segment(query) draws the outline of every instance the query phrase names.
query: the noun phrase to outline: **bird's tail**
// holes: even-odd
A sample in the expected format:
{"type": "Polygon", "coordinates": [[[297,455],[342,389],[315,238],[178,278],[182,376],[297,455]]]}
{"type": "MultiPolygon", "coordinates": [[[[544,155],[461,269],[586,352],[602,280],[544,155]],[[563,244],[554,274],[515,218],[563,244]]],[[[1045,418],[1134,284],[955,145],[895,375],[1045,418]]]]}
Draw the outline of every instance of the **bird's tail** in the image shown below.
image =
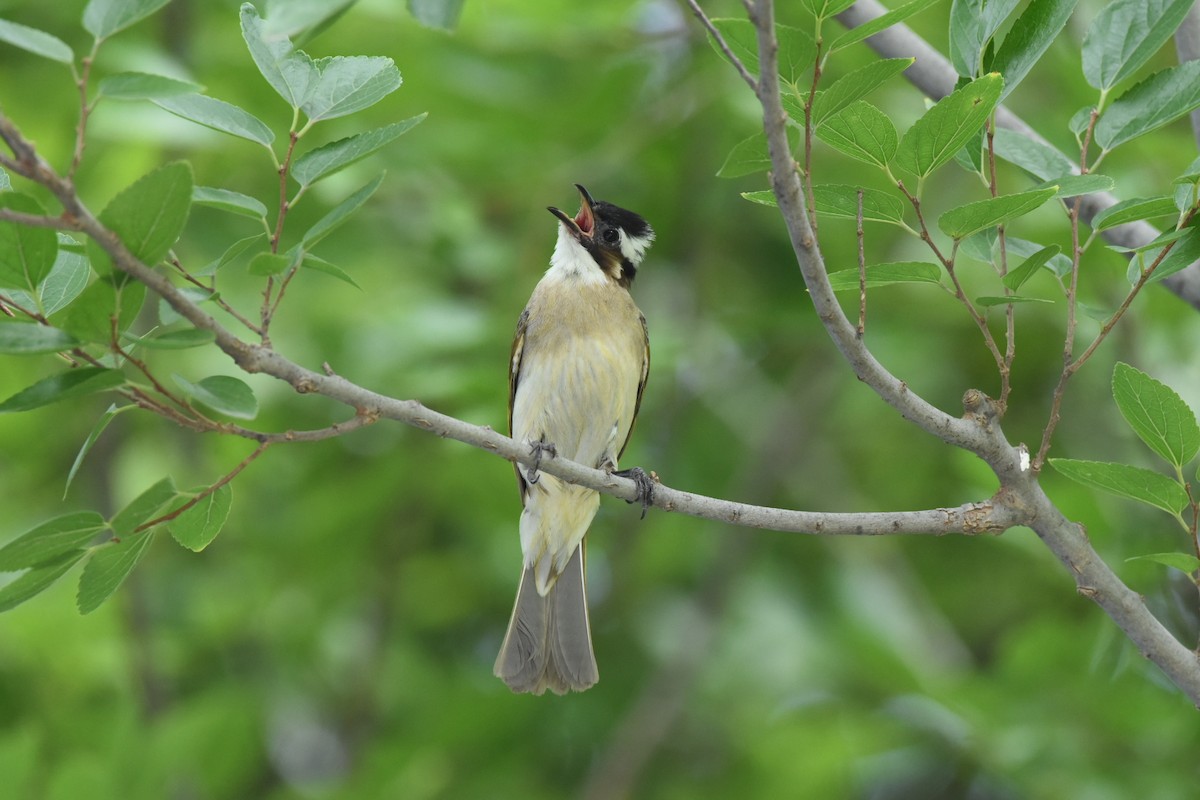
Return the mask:
{"type": "Polygon", "coordinates": [[[541,695],[547,688],[557,694],[585,690],[598,681],[598,671],[591,642],[585,586],[584,547],[582,541],[574,551],[566,567],[544,597],[538,593],[533,569],[525,566],[509,626],[494,667],[494,673],[515,692],[541,695]]]}

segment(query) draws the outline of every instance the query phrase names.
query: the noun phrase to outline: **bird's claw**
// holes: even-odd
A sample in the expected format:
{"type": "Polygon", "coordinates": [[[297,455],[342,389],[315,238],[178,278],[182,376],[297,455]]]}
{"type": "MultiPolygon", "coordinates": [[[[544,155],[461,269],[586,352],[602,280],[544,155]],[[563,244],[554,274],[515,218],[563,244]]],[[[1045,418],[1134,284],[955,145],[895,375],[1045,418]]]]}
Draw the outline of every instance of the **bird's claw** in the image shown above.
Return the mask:
{"type": "Polygon", "coordinates": [[[653,499],[654,485],[658,477],[652,473],[648,473],[638,466],[626,470],[616,471],[612,474],[632,480],[636,484],[637,494],[635,499],[627,502],[632,503],[637,502],[642,506],[641,518],[644,519],[648,508],[651,504],[653,499]]]}
{"type": "Polygon", "coordinates": [[[536,485],[540,479],[540,464],[544,455],[554,459],[557,454],[555,445],[542,438],[538,440],[529,442],[530,451],[535,457],[535,461],[533,465],[527,469],[526,476],[526,482],[530,485],[536,485]]]}

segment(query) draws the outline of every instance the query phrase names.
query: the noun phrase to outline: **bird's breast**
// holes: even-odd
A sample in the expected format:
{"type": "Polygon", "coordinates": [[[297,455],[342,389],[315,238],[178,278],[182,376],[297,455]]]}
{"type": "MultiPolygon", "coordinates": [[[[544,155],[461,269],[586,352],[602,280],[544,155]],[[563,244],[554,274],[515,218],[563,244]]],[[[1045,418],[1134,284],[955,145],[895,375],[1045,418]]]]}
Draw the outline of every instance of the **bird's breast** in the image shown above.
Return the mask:
{"type": "Polygon", "coordinates": [[[568,458],[597,466],[606,459],[614,460],[632,425],[647,348],[640,313],[627,291],[613,284],[599,287],[572,287],[574,291],[558,291],[559,287],[539,285],[531,301],[513,413],[513,437],[532,440],[543,438],[555,444],[558,453],[568,458]]]}

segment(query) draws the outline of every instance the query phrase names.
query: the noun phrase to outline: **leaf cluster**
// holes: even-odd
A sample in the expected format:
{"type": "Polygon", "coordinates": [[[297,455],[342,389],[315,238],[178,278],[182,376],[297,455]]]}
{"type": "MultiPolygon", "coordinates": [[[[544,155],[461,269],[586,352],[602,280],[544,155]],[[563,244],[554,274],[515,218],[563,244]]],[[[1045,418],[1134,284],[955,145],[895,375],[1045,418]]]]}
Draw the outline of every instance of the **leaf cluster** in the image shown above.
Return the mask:
{"type": "MultiPolygon", "coordinates": [[[[274,208],[260,199],[227,188],[197,185],[190,164],[180,161],[164,164],[117,193],[97,217],[132,258],[171,277],[195,299],[232,316],[264,341],[288,285],[304,267],[356,286],[350,274],[312,252],[370,198],[382,183],[382,173],[354,191],[284,247],[287,214],[314,184],[381,150],[425,119],[424,114],[305,148],[316,124],[369,109],[401,86],[401,76],[391,58],[364,56],[311,57],[291,42],[328,23],[349,4],[280,12],[279,19],[264,19],[249,2],[239,9],[242,38],[260,74],[294,113],[282,151],[276,151],[277,133],[253,113],[203,92],[199,83],[158,74],[125,71],[106,76],[90,93],[90,71],[107,40],[160,10],[168,0],[89,0],[82,14],[82,26],[93,38],[91,51],[76,67],[76,53],[56,35],[0,19],[0,40],[35,54],[70,65],[82,98],[80,135],[72,171],[82,157],[87,118],[101,102],[148,101],[184,119],[265,148],[282,187],[274,208]],[[230,245],[219,259],[207,265],[186,265],[175,253],[194,206],[213,207],[259,228],[230,245]],[[233,307],[218,288],[221,273],[240,266],[266,284],[257,323],[233,307]],[[287,196],[289,179],[297,188],[287,196]]],[[[0,303],[12,319],[0,323],[0,354],[8,356],[65,356],[69,365],[0,401],[0,413],[24,412],[101,391],[119,398],[95,424],[67,476],[68,490],[88,452],[117,414],[143,408],[196,430],[238,434],[264,442],[260,434],[228,421],[252,422],[260,407],[251,385],[234,375],[172,375],[170,382],[160,379],[155,353],[211,346],[215,336],[164,305],[156,316],[144,313],[147,287],[116,266],[110,245],[57,232],[52,224],[31,225],[0,218],[0,303]]],[[[208,487],[182,493],[165,477],[108,520],[90,511],[58,518],[31,529],[0,551],[0,569],[24,572],[0,591],[0,608],[9,609],[46,588],[77,563],[83,562],[77,605],[86,614],[100,605],[132,570],[160,529],[169,529],[180,545],[198,551],[219,532],[230,508],[230,479],[245,463],[208,487]]],[[[55,220],[38,199],[13,188],[9,174],[0,171],[0,209],[49,223],[55,220]]]]}

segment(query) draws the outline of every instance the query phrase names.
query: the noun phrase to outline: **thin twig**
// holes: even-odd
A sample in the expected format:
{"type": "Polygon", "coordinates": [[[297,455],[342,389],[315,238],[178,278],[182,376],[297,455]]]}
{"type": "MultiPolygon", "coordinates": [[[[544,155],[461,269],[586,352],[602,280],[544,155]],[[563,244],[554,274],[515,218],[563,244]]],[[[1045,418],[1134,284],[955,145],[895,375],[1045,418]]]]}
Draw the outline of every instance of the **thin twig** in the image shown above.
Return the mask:
{"type": "Polygon", "coordinates": [[[242,324],[253,333],[261,336],[261,329],[246,317],[237,311],[218,294],[215,289],[215,279],[213,285],[207,285],[201,281],[184,268],[177,258],[173,258],[168,261],[184,279],[196,286],[212,293],[211,300],[219,307],[242,324]]]}
{"type": "Polygon", "coordinates": [[[161,516],[146,522],[134,529],[135,533],[143,531],[177,518],[182,513],[195,505],[200,501],[208,497],[230,482],[265,451],[272,444],[268,442],[261,442],[258,447],[222,478],[179,507],[161,516]]]}
{"type": "MultiPolygon", "coordinates": [[[[909,192],[902,181],[897,181],[898,188],[907,197],[914,209],[919,223],[919,235],[946,269],[954,287],[954,295],[966,309],[981,332],[986,346],[993,356],[998,370],[1003,378],[1005,360],[988,326],[986,318],[974,305],[966,295],[956,271],[954,253],[949,257],[945,256],[934,240],[924,220],[919,198],[909,192]]],[[[959,243],[955,242],[955,252],[959,243]]]]}
{"type": "Polygon", "coordinates": [[[695,0],[686,0],[688,6],[713,38],[724,55],[728,58],[744,81],[756,95],[758,91],[758,82],[741,61],[733,52],[723,36],[695,0]]]}
{"type": "Polygon", "coordinates": [[[58,230],[78,230],[77,225],[72,221],[59,216],[33,214],[0,207],[0,220],[8,221],[29,227],[46,228],[58,230]]]}
{"type": "Polygon", "coordinates": [[[87,91],[88,83],[93,63],[100,43],[98,39],[94,41],[91,52],[81,59],[81,69],[76,82],[77,89],[80,100],[80,112],[76,127],[76,135],[72,158],[66,177],[69,180],[73,180],[81,162],[86,145],[86,133],[87,125],[93,106],[88,102],[87,91]]]}
{"type": "MultiPolygon", "coordinates": [[[[1003,362],[1000,366],[1001,389],[998,402],[1001,409],[1006,411],[1011,389],[1011,380],[1013,364],[1015,360],[1015,311],[1014,304],[1008,303],[1005,310],[1005,350],[1003,362]]],[[[998,186],[994,143],[995,127],[994,113],[985,125],[989,192],[991,197],[998,196],[998,186]]],[[[997,227],[997,237],[999,261],[998,266],[999,276],[1003,279],[1008,273],[1007,256],[1006,227],[1002,224],[997,227]]],[[[1015,293],[1004,285],[1004,295],[1008,296],[1015,293]]]]}
{"type": "Polygon", "coordinates": [[[859,318],[857,328],[857,335],[861,339],[865,334],[867,294],[866,287],[865,242],[863,220],[863,201],[864,191],[860,186],[856,193],[856,201],[857,205],[856,212],[856,233],[858,249],[859,295],[859,318]]]}
{"type": "MultiPolygon", "coordinates": [[[[1062,352],[1062,369],[1052,397],[1051,409],[1033,465],[1035,472],[1041,469],[1048,453],[1054,432],[1061,419],[1061,407],[1066,388],[1077,367],[1072,365],[1077,327],[1078,282],[1083,252],[1079,236],[1080,205],[1074,202],[1071,206],[1069,217],[1072,243],[1071,270],[1066,293],[1067,315],[1062,352]]],[[[1099,115],[1094,107],[1091,112],[1088,128],[1082,141],[1079,166],[1081,174],[1086,174],[1088,153],[1091,137],[1099,115]]],[[[1126,302],[1132,302],[1129,296],[1126,302]]]]}

